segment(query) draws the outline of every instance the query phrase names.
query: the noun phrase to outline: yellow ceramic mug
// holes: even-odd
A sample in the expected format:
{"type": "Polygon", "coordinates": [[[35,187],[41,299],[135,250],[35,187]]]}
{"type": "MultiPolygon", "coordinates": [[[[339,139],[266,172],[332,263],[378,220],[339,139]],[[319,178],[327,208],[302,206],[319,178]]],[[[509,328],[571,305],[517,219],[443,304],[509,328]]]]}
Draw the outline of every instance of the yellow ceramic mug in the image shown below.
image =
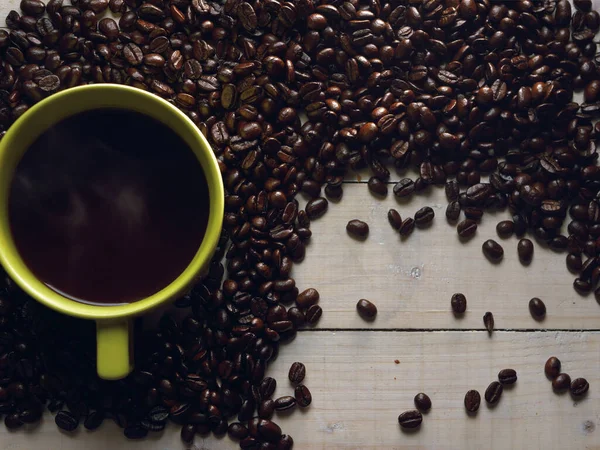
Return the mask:
{"type": "Polygon", "coordinates": [[[97,369],[99,376],[105,379],[118,379],[124,377],[132,371],[132,318],[179,296],[205,271],[215,250],[221,230],[224,208],[224,190],[218,164],[210,146],[202,134],[188,117],[168,102],[150,93],[130,87],[110,84],[102,84],[78,87],[55,94],[32,107],[12,125],[0,143],[0,262],[7,272],[24,291],[45,305],[60,312],[81,318],[96,320],[97,327],[97,369]],[[11,235],[8,218],[8,198],[13,175],[20,160],[26,151],[43,132],[65,118],[81,112],[101,108],[116,108],[139,112],[162,122],[177,133],[195,153],[205,173],[209,189],[210,207],[206,233],[200,247],[188,267],[170,284],[160,291],[147,298],[130,304],[114,306],[98,306],[76,302],[55,292],[35,277],[25,264],[17,251],[11,235]]]}

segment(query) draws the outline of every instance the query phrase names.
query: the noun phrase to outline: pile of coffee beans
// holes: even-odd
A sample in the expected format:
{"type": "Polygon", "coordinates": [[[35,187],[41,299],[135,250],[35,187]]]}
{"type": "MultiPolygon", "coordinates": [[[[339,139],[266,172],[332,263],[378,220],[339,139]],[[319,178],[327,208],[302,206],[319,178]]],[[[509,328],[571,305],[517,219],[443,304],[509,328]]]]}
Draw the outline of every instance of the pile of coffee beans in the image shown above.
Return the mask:
{"type": "MultiPolygon", "coordinates": [[[[582,295],[593,291],[600,279],[600,171],[596,164],[600,109],[600,59],[594,37],[600,26],[600,17],[589,0],[577,0],[573,9],[567,0],[492,2],[488,0],[253,0],[57,0],[21,0],[21,11],[11,11],[6,19],[7,30],[0,30],[0,134],[37,101],[64,89],[88,83],[121,83],[152,92],[181,108],[208,138],[218,159],[226,190],[224,228],[208,277],[175,304],[180,311],[165,316],[157,328],[136,336],[136,370],[127,380],[105,382],[95,377],[93,324],[59,316],[34,303],[6,277],[0,295],[0,411],[11,429],[39,419],[45,407],[60,412],[55,422],[64,430],[98,426],[105,417],[114,420],[131,439],[162,429],[168,420],[182,425],[182,439],[190,443],[195,434],[231,434],[246,449],[287,449],[293,443],[271,420],[257,417],[257,409],[272,398],[275,381],[265,376],[267,366],[277,355],[281,344],[293,338],[299,328],[317,323],[322,314],[317,291],[301,292],[290,275],[293,264],[303,260],[311,236],[310,223],[328,211],[328,201],[343,198],[342,180],[348,169],[369,169],[369,190],[379,197],[387,195],[390,170],[418,169],[418,179],[404,178],[392,188],[395,196],[405,199],[434,185],[445,186],[449,204],[445,214],[463,240],[473,238],[484,212],[508,207],[513,218],[502,226],[502,234],[523,237],[526,231],[557,252],[567,252],[567,268],[578,275],[573,285],[582,295]],[[584,90],[584,104],[572,101],[575,90],[584,90]],[[299,192],[310,198],[303,210],[296,198],[299,192]],[[566,220],[568,235],[560,234],[566,220]],[[109,9],[117,19],[103,15],[109,9]]],[[[404,237],[434,217],[427,208],[406,219],[390,210],[389,222],[404,237]]],[[[273,399],[274,410],[293,408],[298,396],[273,399]]],[[[492,260],[502,258],[501,244],[487,242],[483,249],[492,260]]],[[[418,410],[402,418],[404,425],[420,423],[418,410]]],[[[470,393],[467,409],[476,409],[478,395],[470,393]]],[[[485,328],[493,331],[493,316],[486,313],[485,328]]]]}

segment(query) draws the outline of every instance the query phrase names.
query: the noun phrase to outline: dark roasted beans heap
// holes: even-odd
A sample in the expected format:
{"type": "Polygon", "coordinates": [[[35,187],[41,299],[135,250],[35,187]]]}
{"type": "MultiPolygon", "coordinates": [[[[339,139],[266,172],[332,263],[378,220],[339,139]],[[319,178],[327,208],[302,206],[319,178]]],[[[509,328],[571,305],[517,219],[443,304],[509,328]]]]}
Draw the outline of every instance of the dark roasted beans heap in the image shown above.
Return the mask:
{"type": "MultiPolygon", "coordinates": [[[[96,428],[109,416],[133,439],[164,428],[168,419],[182,425],[182,440],[190,443],[196,434],[229,432],[246,449],[287,449],[294,443],[269,418],[256,417],[258,406],[263,416],[310,402],[310,394],[303,390],[271,401],[276,380],[264,377],[269,361],[276,357],[280,343],[292,338],[299,327],[317,322],[322,312],[316,291],[301,296],[290,275],[293,263],[303,260],[312,221],[327,212],[328,200],[342,198],[342,179],[348,168],[370,170],[369,189],[378,196],[387,196],[390,164],[401,173],[410,166],[420,171],[417,180],[405,178],[393,187],[394,196],[407,197],[432,185],[445,185],[449,203],[446,215],[463,239],[474,238],[483,211],[509,206],[513,220],[498,232],[522,237],[527,230],[555,251],[568,251],[567,267],[578,276],[573,285],[581,293],[591,292],[599,278],[600,214],[596,141],[600,128],[592,123],[600,114],[600,80],[594,35],[600,26],[600,16],[587,0],[578,0],[573,11],[567,1],[414,0],[316,1],[109,0],[21,1],[21,13],[12,10],[6,20],[9,31],[0,30],[0,132],[36,102],[57,91],[82,84],[110,82],[126,84],[155,93],[183,109],[209,139],[218,158],[227,191],[224,228],[216,261],[226,255],[226,268],[214,261],[207,279],[176,304],[181,314],[164,316],[156,330],[138,335],[136,372],[121,382],[103,382],[95,377],[93,324],[54,314],[27,298],[7,279],[0,295],[0,411],[11,429],[39,419],[46,402],[61,429],[96,428]],[[300,209],[295,197],[299,191],[311,198],[305,210],[300,209]],[[584,105],[572,101],[573,91],[584,90],[584,105]],[[559,234],[568,213],[568,235],[559,234]],[[103,15],[108,8],[118,17],[114,20],[103,15]],[[309,119],[301,125],[301,112],[309,119]]],[[[404,238],[434,216],[427,210],[403,219],[392,212],[389,220],[404,238]]],[[[411,410],[398,419],[403,426],[418,426],[421,414],[411,410]]],[[[500,257],[501,246],[494,242],[483,248],[490,257],[500,257]]],[[[464,402],[469,411],[476,411],[480,396],[468,395],[464,402]]],[[[501,386],[485,392],[488,401],[498,398],[501,386]]],[[[485,325],[492,330],[491,313],[485,325]]]]}

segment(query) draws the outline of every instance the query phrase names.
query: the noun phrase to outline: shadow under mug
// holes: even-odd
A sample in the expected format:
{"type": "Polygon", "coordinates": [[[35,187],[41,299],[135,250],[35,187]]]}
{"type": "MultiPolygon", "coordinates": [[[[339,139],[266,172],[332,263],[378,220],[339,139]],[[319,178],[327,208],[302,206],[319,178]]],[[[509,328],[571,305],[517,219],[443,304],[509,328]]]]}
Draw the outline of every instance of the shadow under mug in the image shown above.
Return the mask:
{"type": "Polygon", "coordinates": [[[224,188],[217,160],[209,144],[201,132],[185,114],[166,101],[155,95],[132,87],[110,84],[99,84],[72,88],[50,96],[27,110],[9,129],[0,143],[0,262],[11,278],[29,295],[46,306],[62,313],[81,318],[95,320],[97,329],[97,372],[102,379],[115,380],[127,376],[133,368],[132,326],[134,317],[147,312],[182,295],[207,269],[218,243],[224,214],[224,188]],[[209,190],[210,205],[206,233],[200,246],[188,267],[169,285],[147,298],[126,305],[102,306],[80,303],[60,295],[35,277],[26,265],[17,250],[11,234],[8,217],[8,205],[9,191],[17,165],[27,150],[40,135],[54,125],[68,117],[86,111],[105,108],[113,108],[137,112],[162,122],[180,136],[195,154],[205,174],[209,190]]]}

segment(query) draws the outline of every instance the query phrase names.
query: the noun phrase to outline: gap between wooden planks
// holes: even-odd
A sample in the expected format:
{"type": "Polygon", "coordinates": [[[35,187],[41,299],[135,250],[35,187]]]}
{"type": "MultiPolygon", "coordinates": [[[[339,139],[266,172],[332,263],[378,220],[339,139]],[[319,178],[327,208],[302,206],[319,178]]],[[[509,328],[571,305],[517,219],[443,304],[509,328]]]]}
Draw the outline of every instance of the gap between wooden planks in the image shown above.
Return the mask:
{"type": "MultiPolygon", "coordinates": [[[[485,332],[324,332],[305,333],[283,348],[278,358],[270,367],[269,374],[279,380],[275,396],[288,395],[294,391],[286,375],[292,361],[303,361],[307,366],[307,375],[304,382],[312,391],[313,403],[309,408],[284,415],[276,414],[274,420],[294,438],[296,449],[451,449],[463,450],[524,449],[600,449],[600,332],[575,333],[497,332],[490,339],[485,332]],[[519,378],[514,388],[506,388],[497,407],[489,408],[483,403],[476,417],[467,417],[463,405],[464,394],[470,389],[477,389],[482,393],[502,368],[515,368],[519,378]],[[563,369],[573,377],[585,376],[591,384],[587,397],[575,401],[569,394],[555,395],[543,372],[544,361],[552,354],[562,359],[563,369]],[[426,392],[432,399],[433,406],[417,433],[406,433],[400,430],[397,420],[398,413],[413,408],[413,396],[419,392],[426,392]]],[[[184,448],[179,439],[179,427],[169,425],[163,433],[139,442],[127,441],[113,423],[106,423],[96,432],[79,431],[72,437],[58,431],[49,415],[45,415],[43,423],[35,433],[0,431],[0,450],[104,450],[111,447],[132,450],[176,450],[184,448]]],[[[230,438],[197,437],[192,450],[222,450],[239,448],[230,438]]]]}

